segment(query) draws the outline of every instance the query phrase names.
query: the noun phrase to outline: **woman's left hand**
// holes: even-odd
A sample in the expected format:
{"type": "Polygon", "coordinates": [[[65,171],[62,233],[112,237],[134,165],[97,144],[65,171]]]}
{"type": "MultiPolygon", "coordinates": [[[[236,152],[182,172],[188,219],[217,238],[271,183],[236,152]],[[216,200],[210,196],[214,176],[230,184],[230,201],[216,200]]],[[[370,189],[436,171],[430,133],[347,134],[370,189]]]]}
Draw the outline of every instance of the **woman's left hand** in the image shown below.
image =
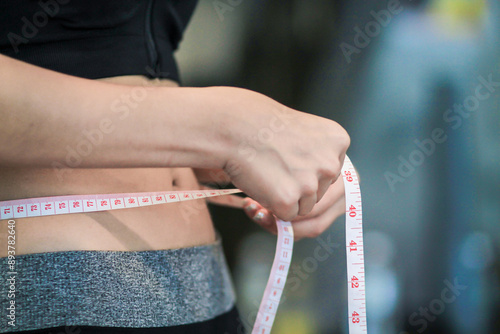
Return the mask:
{"type": "MultiPolygon", "coordinates": [[[[321,200],[317,203],[309,214],[303,216],[299,216],[295,219],[291,221],[294,231],[295,241],[304,238],[315,238],[321,234],[333,223],[336,218],[345,213],[345,202],[343,178],[339,177],[336,182],[331,185],[321,200]]],[[[274,234],[277,234],[276,219],[274,215],[254,200],[250,198],[246,198],[243,203],[244,210],[251,219],[264,228],[274,234]]]]}

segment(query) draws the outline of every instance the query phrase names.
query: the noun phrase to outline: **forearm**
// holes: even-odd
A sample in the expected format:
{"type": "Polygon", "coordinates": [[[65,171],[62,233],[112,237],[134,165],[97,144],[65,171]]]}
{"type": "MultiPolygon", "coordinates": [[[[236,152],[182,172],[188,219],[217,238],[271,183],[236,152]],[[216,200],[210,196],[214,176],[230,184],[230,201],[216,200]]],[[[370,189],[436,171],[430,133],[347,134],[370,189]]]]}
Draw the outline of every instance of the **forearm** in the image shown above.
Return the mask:
{"type": "Polygon", "coordinates": [[[38,68],[0,56],[0,166],[83,167],[171,167],[222,168],[233,184],[282,219],[289,220],[308,213],[339,175],[350,137],[339,124],[329,120],[290,109],[263,95],[248,90],[224,87],[198,88],[144,88],[116,85],[71,77],[38,68]]]}
{"type": "Polygon", "coordinates": [[[222,187],[228,185],[231,181],[228,175],[222,169],[212,168],[194,168],[194,172],[198,181],[203,184],[213,184],[222,187]]]}
{"type": "Polygon", "coordinates": [[[179,166],[223,168],[224,139],[208,126],[214,110],[213,102],[203,88],[187,88],[133,87],[116,85],[71,77],[26,64],[0,55],[0,143],[0,166],[13,166],[51,167],[54,163],[74,167],[174,167],[179,166]]]}

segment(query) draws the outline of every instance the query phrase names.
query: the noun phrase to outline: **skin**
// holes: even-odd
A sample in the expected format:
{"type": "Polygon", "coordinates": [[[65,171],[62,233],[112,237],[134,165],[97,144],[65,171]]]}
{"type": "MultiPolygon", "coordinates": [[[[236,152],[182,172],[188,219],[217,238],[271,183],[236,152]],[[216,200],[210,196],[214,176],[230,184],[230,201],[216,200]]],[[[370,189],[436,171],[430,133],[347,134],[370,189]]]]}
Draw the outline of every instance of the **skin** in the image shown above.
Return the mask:
{"type": "MultiPolygon", "coordinates": [[[[340,178],[330,186],[328,190],[318,203],[314,207],[312,211],[303,216],[299,216],[291,221],[294,229],[295,240],[299,240],[305,237],[314,238],[324,232],[332,223],[336,218],[345,213],[345,208],[344,185],[342,179],[340,178]]],[[[246,198],[243,203],[244,212],[259,225],[273,234],[277,234],[276,219],[272,212],[263,207],[260,203],[250,198],[246,198]]]]}
{"type": "MultiPolygon", "coordinates": [[[[95,81],[72,77],[33,66],[0,55],[0,156],[0,200],[59,195],[200,189],[198,179],[209,181],[212,175],[221,175],[254,199],[240,203],[252,218],[261,210],[265,217],[257,222],[272,232],[269,222],[274,215],[284,220],[293,220],[297,238],[318,236],[342,212],[336,209],[342,204],[343,192],[336,181],[349,143],[348,134],[335,122],[288,108],[265,96],[248,90],[228,87],[181,88],[169,80],[150,80],[137,76],[118,77],[95,81]],[[65,163],[69,147],[75,149],[85,140],[83,130],[101,129],[103,119],[112,120],[113,130],[104,134],[102,140],[72,168],[54,169],[53,162],[65,163]],[[141,100],[131,99],[135,91],[136,97],[141,93],[141,100]],[[115,107],[127,106],[128,113],[115,107]]],[[[210,243],[215,240],[215,232],[204,201],[194,201],[166,205],[93,213],[21,219],[16,220],[16,254],[73,250],[150,250],[186,247],[210,243]]],[[[7,223],[1,221],[0,228],[5,237],[7,223]]],[[[0,256],[6,256],[6,250],[0,248],[0,256]]]]}

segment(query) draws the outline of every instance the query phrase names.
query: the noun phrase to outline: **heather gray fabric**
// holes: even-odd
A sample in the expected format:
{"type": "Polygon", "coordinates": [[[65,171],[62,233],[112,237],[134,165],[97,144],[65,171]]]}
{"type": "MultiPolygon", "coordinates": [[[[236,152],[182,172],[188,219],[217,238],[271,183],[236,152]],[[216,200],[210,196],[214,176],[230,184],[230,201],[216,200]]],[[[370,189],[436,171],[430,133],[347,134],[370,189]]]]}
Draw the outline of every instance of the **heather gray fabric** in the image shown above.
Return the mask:
{"type": "MultiPolygon", "coordinates": [[[[111,327],[165,327],[208,320],[228,311],[234,306],[235,295],[219,238],[214,244],[189,248],[170,250],[125,252],[121,251],[79,251],[57,252],[22,255],[16,257],[16,327],[7,326],[6,309],[10,300],[7,296],[8,288],[6,270],[2,270],[2,283],[0,287],[0,306],[2,310],[0,333],[63,326],[76,326],[81,325],[111,327]]],[[[6,257],[0,260],[2,268],[7,268],[6,257]]]]}

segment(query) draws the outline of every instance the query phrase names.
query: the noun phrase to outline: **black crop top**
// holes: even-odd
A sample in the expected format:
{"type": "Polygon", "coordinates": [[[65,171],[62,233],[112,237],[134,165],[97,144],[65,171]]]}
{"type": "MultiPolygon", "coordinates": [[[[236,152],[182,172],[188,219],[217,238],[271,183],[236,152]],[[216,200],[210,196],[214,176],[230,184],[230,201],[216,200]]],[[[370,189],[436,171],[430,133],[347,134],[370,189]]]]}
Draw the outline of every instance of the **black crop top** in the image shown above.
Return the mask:
{"type": "Polygon", "coordinates": [[[0,0],[0,53],[35,65],[71,75],[92,79],[125,75],[144,75],[151,78],[167,78],[179,81],[178,71],[173,55],[196,6],[197,0],[0,0]]]}

